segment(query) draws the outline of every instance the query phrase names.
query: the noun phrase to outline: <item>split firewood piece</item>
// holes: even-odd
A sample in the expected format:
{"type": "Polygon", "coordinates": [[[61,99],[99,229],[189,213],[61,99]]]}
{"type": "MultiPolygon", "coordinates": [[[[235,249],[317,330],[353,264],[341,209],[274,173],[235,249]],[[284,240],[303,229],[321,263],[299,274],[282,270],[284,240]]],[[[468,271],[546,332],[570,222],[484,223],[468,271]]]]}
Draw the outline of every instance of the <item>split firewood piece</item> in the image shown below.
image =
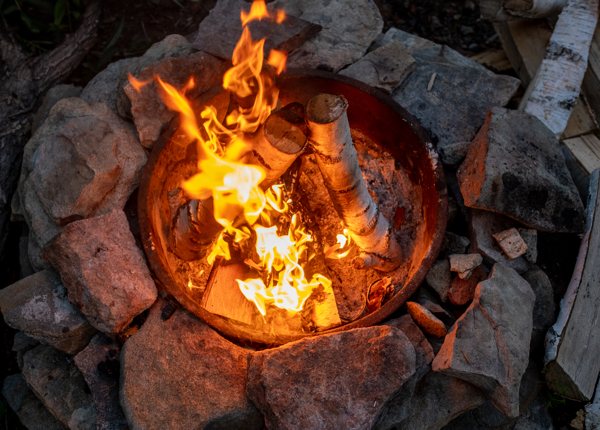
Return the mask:
{"type": "Polygon", "coordinates": [[[560,311],[556,321],[546,335],[545,370],[545,378],[551,389],[565,397],[581,401],[588,401],[592,398],[597,380],[600,373],[600,320],[597,316],[600,305],[600,290],[597,283],[600,278],[600,168],[591,174],[587,207],[587,224],[571,280],[561,303],[560,311]]]}
{"type": "Polygon", "coordinates": [[[280,110],[273,112],[267,119],[265,123],[251,139],[252,151],[247,161],[253,164],[259,165],[265,169],[266,173],[266,177],[262,183],[263,188],[267,188],[277,181],[290,167],[292,164],[305,149],[307,142],[307,137],[300,124],[292,122],[295,106],[287,108],[287,106],[280,110]]]}
{"type": "Polygon", "coordinates": [[[371,197],[359,166],[357,153],[352,140],[347,114],[348,101],[342,96],[322,94],[312,97],[307,106],[307,117],[310,134],[310,143],[316,155],[317,162],[335,209],[349,230],[352,239],[362,252],[354,261],[356,268],[372,268],[382,271],[391,271],[399,265],[401,256],[401,248],[395,237],[390,224],[371,197]]]}
{"type": "MultiPolygon", "coordinates": [[[[271,114],[265,123],[251,139],[252,149],[244,161],[262,166],[266,171],[266,177],[262,184],[262,188],[267,188],[281,177],[304,150],[307,140],[306,134],[302,128],[303,119],[297,111],[297,106],[291,105],[271,114]]],[[[171,250],[179,257],[187,261],[200,259],[222,229],[214,218],[212,197],[204,200],[190,200],[179,208],[173,223],[170,240],[171,250]]]]}
{"type": "Polygon", "coordinates": [[[583,79],[587,68],[591,42],[593,37],[598,18],[598,0],[569,0],[559,17],[547,47],[545,56],[521,103],[520,109],[535,116],[553,132],[557,135],[562,134],[565,129],[574,105],[579,95],[583,79]]]}
{"type": "Polygon", "coordinates": [[[506,255],[511,260],[519,257],[527,252],[528,247],[524,240],[516,228],[511,228],[492,235],[502,250],[506,255]]]}

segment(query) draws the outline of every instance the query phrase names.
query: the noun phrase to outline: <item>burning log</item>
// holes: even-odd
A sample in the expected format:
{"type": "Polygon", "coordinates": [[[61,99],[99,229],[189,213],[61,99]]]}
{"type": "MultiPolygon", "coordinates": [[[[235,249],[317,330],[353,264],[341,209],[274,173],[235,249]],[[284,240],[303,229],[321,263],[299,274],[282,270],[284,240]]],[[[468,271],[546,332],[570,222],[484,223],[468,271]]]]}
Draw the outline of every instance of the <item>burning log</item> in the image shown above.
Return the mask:
{"type": "MultiPolygon", "coordinates": [[[[273,184],[281,177],[304,150],[308,138],[299,123],[304,121],[296,111],[296,104],[291,104],[278,111],[273,112],[251,140],[252,150],[248,156],[247,162],[262,166],[266,172],[266,177],[262,184],[266,188],[273,184]]],[[[221,231],[222,227],[215,219],[213,215],[213,197],[203,200],[190,200],[179,208],[173,223],[170,243],[171,249],[177,256],[186,261],[201,259],[207,248],[221,231]]]]}
{"type": "Polygon", "coordinates": [[[382,271],[391,271],[400,264],[401,250],[390,225],[370,195],[358,163],[357,153],[352,140],[347,114],[348,103],[344,97],[327,94],[321,94],[312,98],[307,104],[307,115],[311,144],[316,155],[317,162],[335,209],[351,233],[351,237],[361,250],[361,254],[353,261],[357,268],[372,268],[382,271]]]}

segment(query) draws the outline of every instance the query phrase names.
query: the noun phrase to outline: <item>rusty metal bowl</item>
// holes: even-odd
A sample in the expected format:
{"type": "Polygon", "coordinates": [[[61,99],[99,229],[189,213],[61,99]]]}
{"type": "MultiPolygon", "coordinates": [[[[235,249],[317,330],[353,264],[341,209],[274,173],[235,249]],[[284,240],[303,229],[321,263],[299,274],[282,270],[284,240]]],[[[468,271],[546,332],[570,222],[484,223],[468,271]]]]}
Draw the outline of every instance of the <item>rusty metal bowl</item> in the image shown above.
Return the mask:
{"type": "Polygon", "coordinates": [[[178,163],[192,159],[195,146],[186,144],[173,136],[175,128],[171,126],[154,146],[141,181],[138,206],[140,227],[144,249],[153,272],[160,286],[188,310],[229,338],[243,342],[277,345],[311,335],[333,332],[377,324],[392,314],[416,291],[437,256],[443,240],[447,218],[447,194],[443,170],[433,145],[416,120],[387,95],[356,80],[322,71],[289,71],[278,83],[280,90],[280,99],[283,105],[295,101],[305,104],[312,96],[321,93],[342,94],[349,102],[348,117],[352,129],[363,134],[392,154],[396,161],[408,174],[411,183],[420,194],[420,208],[413,208],[419,215],[420,221],[414,235],[414,245],[408,258],[404,282],[380,308],[356,320],[329,330],[313,333],[283,334],[259,329],[206,311],[201,305],[197,294],[190,290],[178,272],[177,258],[169,251],[167,238],[171,227],[171,216],[169,210],[169,192],[182,177],[173,177],[178,163]]]}

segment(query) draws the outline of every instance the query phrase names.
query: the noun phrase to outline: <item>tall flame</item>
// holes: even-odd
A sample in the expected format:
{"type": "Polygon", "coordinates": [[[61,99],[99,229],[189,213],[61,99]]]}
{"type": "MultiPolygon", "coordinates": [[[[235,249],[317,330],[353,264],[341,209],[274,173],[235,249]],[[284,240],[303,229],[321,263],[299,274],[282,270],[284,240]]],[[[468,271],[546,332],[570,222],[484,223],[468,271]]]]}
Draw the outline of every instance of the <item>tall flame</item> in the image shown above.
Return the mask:
{"type": "MultiPolygon", "coordinates": [[[[312,236],[303,228],[300,215],[291,211],[281,185],[274,185],[265,191],[260,186],[266,174],[262,167],[243,163],[242,158],[251,150],[244,136],[256,131],[266,120],[277,104],[279,94],[273,79],[285,70],[287,56],[284,52],[272,49],[266,61],[264,57],[265,39],[253,41],[248,25],[251,21],[267,19],[280,23],[285,20],[285,13],[281,10],[270,14],[263,0],[254,0],[249,12],[242,11],[240,17],[244,29],[232,55],[232,66],[223,76],[223,88],[232,93],[239,106],[227,115],[223,124],[218,118],[216,109],[211,105],[204,108],[198,118],[185,94],[195,85],[192,79],[180,90],[156,76],[155,78],[167,107],[180,113],[182,130],[197,143],[198,157],[198,173],[183,182],[181,187],[191,199],[214,199],[214,218],[224,228],[206,257],[211,265],[217,258],[232,259],[232,246],[253,245],[256,258],[250,265],[260,273],[260,277],[236,281],[245,297],[254,303],[261,314],[266,315],[268,304],[293,312],[300,311],[313,290],[321,286],[330,289],[332,281],[317,272],[308,280],[301,262],[309,261],[312,257],[312,236]],[[276,224],[281,217],[288,220],[287,227],[276,224]]],[[[146,83],[130,76],[131,85],[139,91],[146,83]]]]}

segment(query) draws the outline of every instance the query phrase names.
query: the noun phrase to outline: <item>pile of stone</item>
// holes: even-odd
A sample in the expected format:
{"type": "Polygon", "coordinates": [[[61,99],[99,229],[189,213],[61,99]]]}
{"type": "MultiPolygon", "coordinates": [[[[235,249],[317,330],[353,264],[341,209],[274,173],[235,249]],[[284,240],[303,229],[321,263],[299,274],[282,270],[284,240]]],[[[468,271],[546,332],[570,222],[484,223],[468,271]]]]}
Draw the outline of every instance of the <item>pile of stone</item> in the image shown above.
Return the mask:
{"type": "MultiPolygon", "coordinates": [[[[49,91],[37,115],[35,132],[26,147],[21,176],[12,211],[26,223],[30,231],[22,241],[21,264],[23,279],[0,291],[0,309],[7,324],[18,330],[13,349],[22,372],[5,379],[1,392],[28,429],[280,428],[439,429],[449,424],[449,428],[548,428],[550,419],[541,393],[540,359],[536,355],[555,316],[554,290],[549,278],[537,265],[537,231],[581,233],[584,224],[583,205],[553,134],[531,115],[503,108],[515,94],[520,81],[490,71],[453,50],[393,28],[382,34],[383,22],[373,1],[315,0],[300,2],[277,0],[289,14],[321,27],[321,31],[296,49],[290,57],[291,65],[326,69],[359,79],[388,93],[422,123],[435,141],[449,177],[452,210],[444,247],[421,288],[398,316],[382,325],[304,339],[276,348],[258,350],[237,346],[158,293],[135,236],[135,218],[127,210],[149,151],[173,113],[164,108],[151,85],[138,93],[127,84],[127,72],[142,76],[166,73],[173,84],[181,87],[193,73],[197,95],[219,84],[227,61],[205,50],[200,35],[193,44],[178,35],[169,36],[141,57],[113,62],[83,89],[61,85],[49,91]]],[[[242,0],[220,0],[200,28],[199,35],[211,34],[214,25],[229,26],[228,12],[247,4],[242,0]]]]}

